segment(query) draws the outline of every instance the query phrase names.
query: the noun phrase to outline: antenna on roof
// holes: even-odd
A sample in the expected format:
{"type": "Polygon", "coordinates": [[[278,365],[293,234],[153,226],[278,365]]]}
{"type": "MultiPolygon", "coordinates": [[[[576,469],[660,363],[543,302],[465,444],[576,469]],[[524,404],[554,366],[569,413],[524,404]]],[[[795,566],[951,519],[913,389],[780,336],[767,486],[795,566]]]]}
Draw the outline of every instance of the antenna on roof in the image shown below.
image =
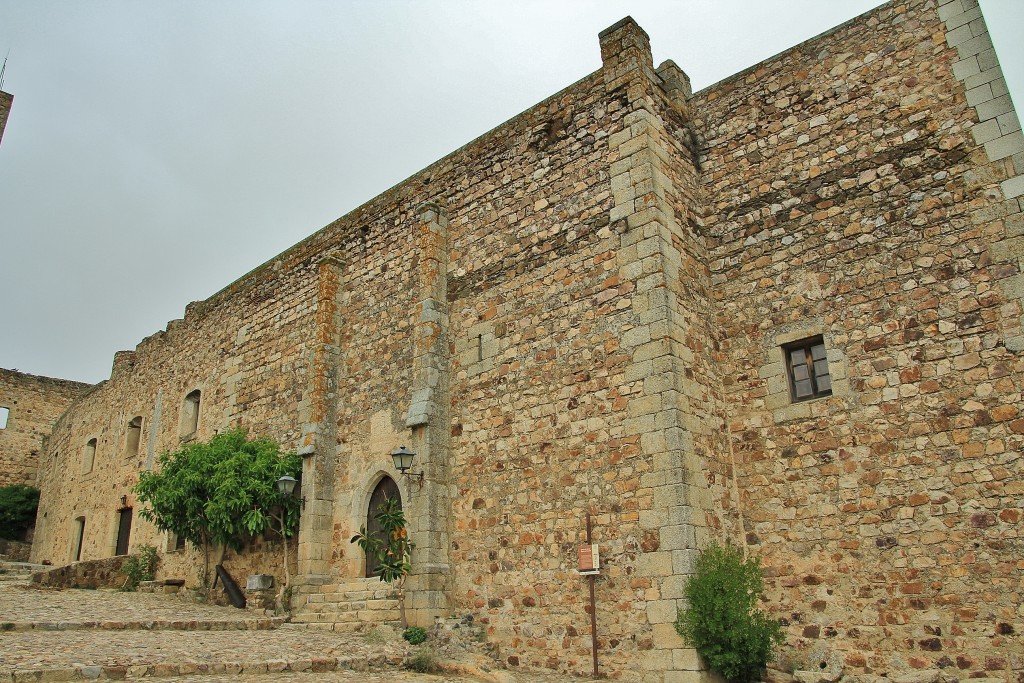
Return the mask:
{"type": "Polygon", "coordinates": [[[4,73],[6,68],[7,61],[10,53],[10,49],[9,48],[5,57],[3,64],[0,68],[0,90],[2,90],[3,84],[4,73]]]}

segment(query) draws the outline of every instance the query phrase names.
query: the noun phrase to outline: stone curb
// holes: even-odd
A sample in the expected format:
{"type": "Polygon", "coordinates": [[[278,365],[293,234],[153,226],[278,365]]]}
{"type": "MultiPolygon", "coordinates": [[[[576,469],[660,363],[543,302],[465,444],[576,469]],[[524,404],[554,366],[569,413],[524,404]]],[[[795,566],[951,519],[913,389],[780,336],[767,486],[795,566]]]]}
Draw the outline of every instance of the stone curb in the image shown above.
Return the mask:
{"type": "Polygon", "coordinates": [[[108,630],[176,630],[199,631],[254,630],[269,630],[278,628],[287,621],[287,617],[269,617],[245,620],[154,620],[55,622],[0,622],[0,639],[3,633],[33,631],[60,631],[97,629],[108,630]]]}
{"type": "Polygon", "coordinates": [[[288,659],[275,659],[263,661],[235,661],[208,663],[160,663],[129,665],[78,665],[65,668],[0,670],[0,683],[41,683],[55,681],[102,680],[128,680],[163,677],[246,674],[250,675],[286,672],[303,673],[321,673],[342,670],[361,672],[386,670],[400,668],[404,661],[404,656],[379,654],[367,657],[335,657],[288,659]]]}

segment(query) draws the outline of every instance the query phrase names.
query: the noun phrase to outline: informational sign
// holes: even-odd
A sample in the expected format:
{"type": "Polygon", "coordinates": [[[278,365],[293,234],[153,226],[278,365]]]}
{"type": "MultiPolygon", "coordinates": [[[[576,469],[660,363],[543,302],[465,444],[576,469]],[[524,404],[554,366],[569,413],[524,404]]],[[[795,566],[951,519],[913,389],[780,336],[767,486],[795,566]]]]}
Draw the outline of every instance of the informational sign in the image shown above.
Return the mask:
{"type": "Polygon", "coordinates": [[[578,571],[582,574],[586,575],[599,573],[600,567],[599,553],[597,544],[584,544],[579,547],[578,554],[578,571]]]}

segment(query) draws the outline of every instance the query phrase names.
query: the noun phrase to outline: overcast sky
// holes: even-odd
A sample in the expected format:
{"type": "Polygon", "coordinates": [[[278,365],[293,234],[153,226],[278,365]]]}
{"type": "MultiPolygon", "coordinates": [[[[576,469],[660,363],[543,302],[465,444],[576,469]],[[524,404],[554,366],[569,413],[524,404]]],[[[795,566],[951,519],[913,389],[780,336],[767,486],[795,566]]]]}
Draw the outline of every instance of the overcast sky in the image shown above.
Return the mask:
{"type": "MultiPolygon", "coordinates": [[[[0,0],[0,55],[11,50],[3,89],[16,97],[0,153],[0,367],[91,382],[108,378],[113,356],[182,316],[187,302],[204,299],[263,262],[444,155],[600,67],[598,32],[629,14],[650,34],[656,64],[671,58],[690,75],[696,91],[881,4],[873,0],[583,0],[311,2],[220,1],[138,2],[0,0]]],[[[1024,0],[981,0],[1016,103],[1024,101],[1024,0]]]]}

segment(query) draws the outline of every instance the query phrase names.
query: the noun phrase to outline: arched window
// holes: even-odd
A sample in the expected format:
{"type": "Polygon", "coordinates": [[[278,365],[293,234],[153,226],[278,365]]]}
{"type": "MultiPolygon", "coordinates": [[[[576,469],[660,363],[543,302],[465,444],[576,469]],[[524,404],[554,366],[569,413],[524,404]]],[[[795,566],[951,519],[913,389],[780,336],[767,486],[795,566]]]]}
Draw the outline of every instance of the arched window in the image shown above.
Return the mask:
{"type": "Polygon", "coordinates": [[[142,416],[135,416],[128,424],[125,442],[125,457],[129,458],[137,456],[139,452],[141,438],[142,420],[142,416]]]}
{"type": "Polygon", "coordinates": [[[82,463],[82,473],[85,474],[92,472],[94,466],[97,444],[97,439],[93,438],[88,441],[83,450],[82,463]]]}
{"type": "MultiPolygon", "coordinates": [[[[397,499],[401,509],[401,496],[397,485],[390,477],[384,476],[377,485],[371,495],[367,510],[366,521],[366,527],[368,535],[383,540],[383,533],[380,523],[375,519],[380,506],[386,498],[397,499]]],[[[376,563],[372,558],[367,558],[365,576],[370,577],[377,576],[376,563]]]]}
{"type": "Polygon", "coordinates": [[[180,437],[187,437],[193,434],[198,430],[199,422],[201,398],[201,390],[194,390],[185,397],[182,407],[180,437]]]}

